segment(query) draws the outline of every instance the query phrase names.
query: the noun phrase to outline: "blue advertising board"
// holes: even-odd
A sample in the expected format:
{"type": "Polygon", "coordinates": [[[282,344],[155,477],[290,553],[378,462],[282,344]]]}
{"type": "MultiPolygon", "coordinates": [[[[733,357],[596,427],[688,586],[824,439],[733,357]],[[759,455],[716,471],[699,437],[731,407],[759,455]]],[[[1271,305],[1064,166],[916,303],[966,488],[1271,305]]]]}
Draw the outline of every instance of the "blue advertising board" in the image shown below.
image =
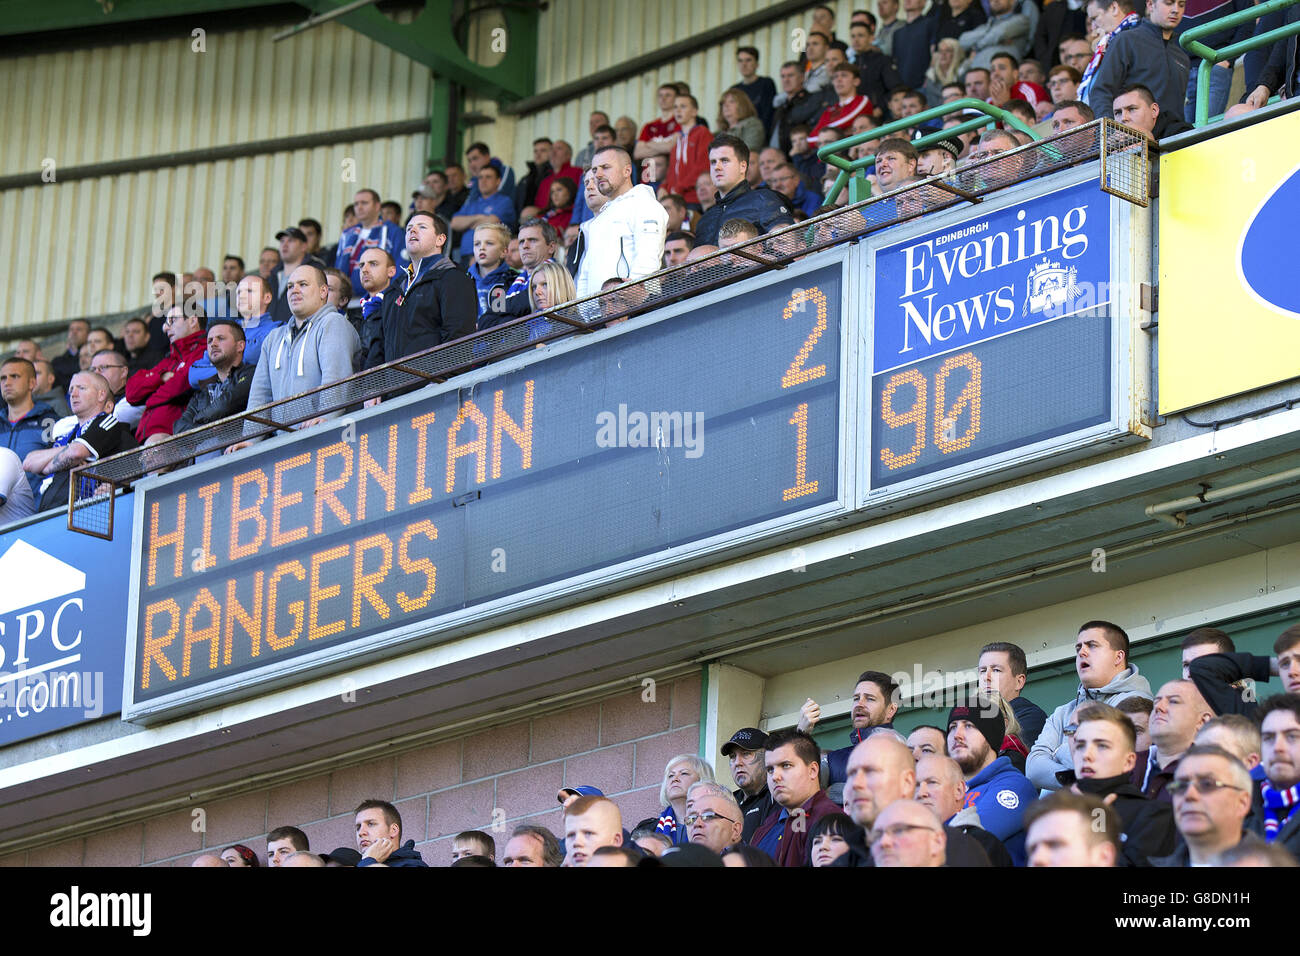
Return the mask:
{"type": "Polygon", "coordinates": [[[1111,198],[1088,181],[881,246],[875,249],[872,342],[870,355],[871,405],[870,493],[901,494],[939,476],[954,482],[999,455],[1050,452],[1056,443],[1111,431],[1115,415],[1111,198]]]}
{"type": "MultiPolygon", "coordinates": [[[[117,534],[112,542],[68,531],[66,510],[56,510],[46,518],[0,532],[0,747],[119,712],[122,697],[131,541],[129,534],[117,534]]],[[[116,499],[115,520],[127,528],[134,503],[129,493],[116,499]]]]}
{"type": "Polygon", "coordinates": [[[766,284],[669,309],[662,320],[626,326],[579,347],[553,349],[481,374],[460,388],[431,389],[248,452],[141,485],[136,513],[137,562],[132,581],[129,719],[170,712],[235,688],[266,688],[265,678],[347,663],[357,652],[427,639],[458,614],[528,594],[545,595],[556,582],[606,584],[611,570],[666,564],[735,532],[749,542],[811,511],[841,506],[841,320],[844,310],[844,256],[833,254],[772,277],[766,284]]]}

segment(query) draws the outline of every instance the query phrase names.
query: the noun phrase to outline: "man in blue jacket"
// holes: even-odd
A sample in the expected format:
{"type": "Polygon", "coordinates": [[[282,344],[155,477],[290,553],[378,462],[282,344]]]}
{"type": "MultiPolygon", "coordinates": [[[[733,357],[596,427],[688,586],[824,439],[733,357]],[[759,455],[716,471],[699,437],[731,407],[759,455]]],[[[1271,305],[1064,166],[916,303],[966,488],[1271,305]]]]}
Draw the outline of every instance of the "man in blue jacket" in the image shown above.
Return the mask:
{"type": "Polygon", "coordinates": [[[696,231],[697,245],[717,245],[719,229],[728,219],[739,218],[755,223],[763,234],[794,222],[785,198],[765,186],[751,187],[747,180],[750,150],[743,140],[728,134],[720,134],[709,145],[710,176],[718,191],[717,201],[701,218],[696,231]]]}
{"type": "Polygon", "coordinates": [[[499,223],[512,230],[516,224],[517,218],[512,199],[502,188],[502,179],[499,161],[494,160],[480,169],[477,177],[478,193],[471,196],[452,219],[450,226],[455,233],[463,233],[459,253],[467,263],[472,256],[474,231],[480,224],[499,223]]]}
{"type": "Polygon", "coordinates": [[[968,704],[953,707],[947,720],[949,755],[957,762],[966,778],[965,807],[975,806],[983,828],[1003,842],[1016,866],[1024,866],[1026,861],[1023,818],[1028,805],[1037,798],[1037,789],[1024,774],[1016,771],[1007,757],[999,757],[998,752],[1005,734],[1005,722],[994,699],[978,694],[968,704]]]}
{"type": "MultiPolygon", "coordinates": [[[[6,405],[6,414],[0,418],[0,445],[12,450],[22,462],[30,451],[50,448],[53,426],[59,417],[51,406],[44,402],[35,401],[33,393],[36,385],[36,372],[33,363],[26,358],[12,357],[0,365],[0,397],[6,405]]],[[[38,489],[45,476],[29,474],[28,479],[35,500],[39,500],[38,489]]]]}
{"type": "Polygon", "coordinates": [[[355,823],[357,845],[362,857],[356,866],[419,867],[428,867],[415,847],[414,840],[402,841],[402,826],[400,814],[392,804],[381,800],[371,799],[362,802],[356,810],[355,823]]]}

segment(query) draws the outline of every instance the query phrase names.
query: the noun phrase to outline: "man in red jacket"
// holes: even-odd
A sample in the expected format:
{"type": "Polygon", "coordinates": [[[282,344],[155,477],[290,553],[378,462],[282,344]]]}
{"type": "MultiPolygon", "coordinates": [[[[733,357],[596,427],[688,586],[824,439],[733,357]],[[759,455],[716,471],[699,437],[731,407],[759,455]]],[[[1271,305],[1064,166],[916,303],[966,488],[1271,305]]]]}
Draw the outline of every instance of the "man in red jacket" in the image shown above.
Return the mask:
{"type": "Polygon", "coordinates": [[[557,140],[552,145],[550,162],[554,171],[542,180],[535,197],[534,203],[541,212],[549,206],[550,188],[553,182],[560,178],[571,178],[575,184],[582,182],[583,170],[572,164],[572,147],[566,141],[557,140]]]}
{"type": "Polygon", "coordinates": [[[680,194],[691,208],[700,208],[695,185],[701,174],[709,171],[709,147],[712,137],[708,129],[696,122],[698,114],[698,101],[692,95],[681,95],[676,98],[674,105],[674,115],[679,126],[672,151],[669,155],[669,170],[657,193],[660,199],[669,194],[680,194]]]}
{"type": "Polygon", "coordinates": [[[129,404],[146,406],[136,431],[136,439],[145,444],[152,444],[171,436],[174,425],[184,412],[192,393],[189,383],[189,367],[204,355],[206,348],[206,318],[202,315],[187,315],[181,306],[173,306],[166,314],[163,328],[171,343],[168,353],[154,368],[138,370],[127,382],[125,397],[129,404]]]}

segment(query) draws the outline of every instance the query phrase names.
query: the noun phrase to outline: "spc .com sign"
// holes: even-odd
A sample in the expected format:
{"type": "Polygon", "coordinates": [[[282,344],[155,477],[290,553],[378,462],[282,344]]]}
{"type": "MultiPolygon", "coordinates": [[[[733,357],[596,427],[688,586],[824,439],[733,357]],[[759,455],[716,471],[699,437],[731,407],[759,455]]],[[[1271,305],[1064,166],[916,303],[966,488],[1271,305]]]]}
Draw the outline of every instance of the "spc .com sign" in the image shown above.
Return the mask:
{"type": "MultiPolygon", "coordinates": [[[[125,533],[110,542],[68,531],[66,513],[58,511],[48,518],[0,533],[0,747],[118,712],[121,700],[131,539],[125,533]]],[[[132,502],[129,494],[117,500],[119,519],[130,513],[132,502]]]]}

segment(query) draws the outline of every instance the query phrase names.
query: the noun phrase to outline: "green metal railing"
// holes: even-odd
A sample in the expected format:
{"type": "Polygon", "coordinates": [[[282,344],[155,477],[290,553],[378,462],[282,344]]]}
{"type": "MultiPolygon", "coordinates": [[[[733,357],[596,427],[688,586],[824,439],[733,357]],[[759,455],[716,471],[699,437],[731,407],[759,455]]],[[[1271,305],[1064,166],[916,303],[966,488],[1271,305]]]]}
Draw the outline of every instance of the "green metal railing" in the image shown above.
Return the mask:
{"type": "Polygon", "coordinates": [[[1293,6],[1300,0],[1269,0],[1269,1],[1195,27],[1182,34],[1179,40],[1181,46],[1190,54],[1201,58],[1197,79],[1195,128],[1202,128],[1210,122],[1208,96],[1212,69],[1218,62],[1231,61],[1247,52],[1267,46],[1277,41],[1300,33],[1300,22],[1285,24],[1277,28],[1216,50],[1200,42],[1201,38],[1293,6]]]}
{"type": "MultiPolygon", "coordinates": [[[[870,186],[863,171],[874,164],[875,155],[850,160],[847,154],[853,148],[863,143],[884,138],[928,121],[967,111],[977,111],[985,115],[973,118],[954,127],[927,134],[913,141],[912,145],[921,151],[944,139],[998,122],[1025,133],[1035,141],[1042,138],[1014,114],[979,99],[962,98],[883,125],[822,147],[817,152],[818,159],[838,169],[839,173],[824,203],[832,206],[845,186],[849,186],[849,203],[856,203],[869,197],[870,186]]],[[[1285,0],[1288,4],[1300,0],[1285,0]]]]}

